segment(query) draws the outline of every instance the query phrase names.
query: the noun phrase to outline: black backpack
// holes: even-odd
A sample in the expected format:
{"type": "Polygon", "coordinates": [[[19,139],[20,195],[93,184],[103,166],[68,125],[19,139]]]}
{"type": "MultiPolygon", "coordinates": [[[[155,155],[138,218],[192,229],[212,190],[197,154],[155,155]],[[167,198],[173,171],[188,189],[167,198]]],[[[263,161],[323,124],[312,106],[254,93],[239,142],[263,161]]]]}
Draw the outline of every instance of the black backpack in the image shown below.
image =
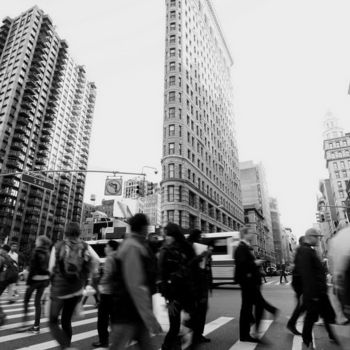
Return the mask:
{"type": "Polygon", "coordinates": [[[343,312],[346,318],[350,319],[350,258],[348,258],[344,272],[343,279],[342,277],[341,282],[342,286],[339,298],[340,299],[343,310],[343,312]]]}
{"type": "Polygon", "coordinates": [[[10,284],[13,283],[17,282],[19,273],[18,271],[18,267],[16,262],[8,256],[6,257],[3,256],[3,262],[0,269],[0,281],[4,281],[10,284]]]}

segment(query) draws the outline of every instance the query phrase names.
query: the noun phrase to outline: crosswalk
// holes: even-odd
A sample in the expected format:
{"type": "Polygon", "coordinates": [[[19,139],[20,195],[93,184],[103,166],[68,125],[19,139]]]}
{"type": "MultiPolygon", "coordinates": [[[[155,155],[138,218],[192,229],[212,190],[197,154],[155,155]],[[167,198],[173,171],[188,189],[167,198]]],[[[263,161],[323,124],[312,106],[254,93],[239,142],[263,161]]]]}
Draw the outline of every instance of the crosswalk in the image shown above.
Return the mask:
{"type": "MultiPolygon", "coordinates": [[[[52,339],[48,326],[48,319],[44,315],[41,320],[41,327],[40,334],[36,335],[28,332],[19,333],[15,331],[22,326],[24,286],[20,286],[20,297],[14,304],[9,304],[6,298],[6,293],[1,297],[0,304],[7,315],[6,323],[0,328],[0,350],[22,350],[26,349],[35,350],[58,349],[57,342],[52,339]]],[[[266,349],[266,345],[245,342],[243,343],[238,340],[238,326],[239,320],[238,315],[228,315],[216,316],[209,320],[205,327],[204,335],[208,336],[212,339],[211,343],[203,345],[200,349],[207,350],[258,350],[266,349]]],[[[259,335],[268,341],[268,348],[272,350],[302,350],[302,338],[288,333],[285,328],[286,320],[286,315],[276,322],[267,319],[262,322],[259,335]]],[[[72,345],[80,349],[91,349],[91,343],[97,340],[97,310],[94,305],[89,304],[84,307],[83,318],[73,320],[73,332],[72,345]]],[[[330,350],[339,348],[329,343],[323,326],[315,326],[314,337],[315,348],[318,350],[325,349],[330,350]]],[[[344,328],[339,335],[342,342],[348,346],[343,348],[350,348],[349,332],[349,328],[344,328]]],[[[29,310],[30,320],[27,325],[32,325],[34,316],[34,304],[32,300],[29,305],[29,310]]],[[[160,348],[164,335],[154,338],[159,348],[160,348]]],[[[301,329],[302,323],[296,326],[301,329]]],[[[136,348],[132,346],[128,348],[132,350],[136,348]]]]}

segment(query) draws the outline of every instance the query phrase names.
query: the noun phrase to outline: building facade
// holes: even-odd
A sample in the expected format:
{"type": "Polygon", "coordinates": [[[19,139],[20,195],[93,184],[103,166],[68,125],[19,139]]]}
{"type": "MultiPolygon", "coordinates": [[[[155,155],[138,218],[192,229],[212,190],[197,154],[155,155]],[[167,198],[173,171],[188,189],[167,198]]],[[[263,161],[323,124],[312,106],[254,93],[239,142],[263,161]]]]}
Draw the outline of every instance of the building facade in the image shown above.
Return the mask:
{"type": "Polygon", "coordinates": [[[271,262],[275,262],[274,248],[273,235],[271,219],[269,199],[266,177],[262,164],[255,164],[252,161],[240,162],[240,175],[242,190],[242,198],[244,206],[256,206],[261,212],[264,218],[267,233],[266,240],[266,254],[271,262]]]}
{"type": "Polygon", "coordinates": [[[212,5],[209,0],[166,0],[166,43],[165,62],[163,144],[161,191],[162,195],[162,223],[175,222],[185,229],[199,228],[204,232],[214,232],[238,230],[244,221],[239,175],[238,158],[232,102],[233,94],[230,70],[233,62],[212,5]]]}
{"type": "Polygon", "coordinates": [[[283,259],[284,259],[283,255],[282,244],[282,229],[280,219],[280,213],[278,207],[277,199],[275,198],[271,198],[270,196],[270,209],[271,221],[273,238],[274,248],[275,254],[276,264],[281,264],[283,259]]]}
{"type": "MultiPolygon", "coordinates": [[[[41,171],[49,169],[86,170],[89,151],[89,143],[96,93],[96,86],[87,80],[84,67],[76,64],[69,55],[67,43],[59,37],[49,16],[45,14],[36,6],[13,19],[5,18],[0,29],[0,166],[1,173],[13,173],[31,171],[41,171]]],[[[80,222],[82,209],[85,181],[85,173],[47,173],[38,173],[39,177],[54,184],[54,190],[50,191],[22,182],[20,175],[0,176],[0,238],[8,236],[19,241],[21,247],[32,245],[37,235],[45,234],[54,240],[62,238],[66,223],[70,220],[80,222]]]]}
{"type": "Polygon", "coordinates": [[[336,217],[334,222],[336,227],[341,222],[349,222],[346,207],[346,188],[350,178],[350,133],[344,133],[343,129],[338,126],[338,119],[334,117],[330,112],[326,116],[324,123],[324,133],[323,135],[324,139],[323,143],[324,155],[326,162],[326,167],[329,173],[330,186],[331,186],[333,198],[335,206],[336,217]]]}

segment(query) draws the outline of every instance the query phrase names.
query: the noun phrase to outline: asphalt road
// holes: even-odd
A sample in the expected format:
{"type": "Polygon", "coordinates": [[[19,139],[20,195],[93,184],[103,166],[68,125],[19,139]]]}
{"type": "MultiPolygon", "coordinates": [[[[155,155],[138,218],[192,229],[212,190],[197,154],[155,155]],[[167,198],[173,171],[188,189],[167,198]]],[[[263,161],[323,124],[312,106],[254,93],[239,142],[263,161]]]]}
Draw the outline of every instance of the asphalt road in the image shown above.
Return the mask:
{"type": "MultiPolygon", "coordinates": [[[[252,350],[256,349],[287,350],[301,350],[301,338],[294,336],[285,329],[286,322],[294,307],[294,296],[290,285],[279,285],[277,277],[268,279],[268,283],[263,286],[263,294],[268,301],[280,309],[280,314],[276,321],[273,321],[271,315],[265,313],[262,327],[265,332],[263,338],[267,344],[261,345],[246,343],[238,343],[238,327],[241,298],[239,288],[230,286],[222,286],[214,290],[210,299],[210,306],[207,317],[206,335],[211,339],[210,343],[202,345],[200,350],[252,350]]],[[[57,344],[51,337],[47,327],[47,319],[42,319],[41,332],[38,336],[27,333],[15,333],[16,328],[21,325],[22,309],[22,299],[13,304],[7,304],[5,293],[0,302],[8,316],[6,324],[0,328],[0,350],[24,349],[39,350],[58,349],[57,344]]],[[[91,343],[97,339],[96,322],[97,311],[93,304],[92,297],[85,309],[85,315],[83,319],[73,321],[73,346],[82,349],[92,349],[91,343]]],[[[340,348],[328,342],[327,335],[323,326],[317,325],[314,330],[315,345],[317,350],[331,350],[340,348]]],[[[344,349],[350,349],[350,326],[335,326],[336,333],[338,334],[344,349]]],[[[164,335],[155,337],[155,339],[160,348],[164,335]]],[[[23,297],[24,285],[19,287],[23,297]]],[[[130,346],[129,350],[135,350],[136,346],[130,346]]],[[[302,323],[297,327],[301,329],[302,323]]],[[[30,312],[35,311],[30,308],[30,312]]]]}

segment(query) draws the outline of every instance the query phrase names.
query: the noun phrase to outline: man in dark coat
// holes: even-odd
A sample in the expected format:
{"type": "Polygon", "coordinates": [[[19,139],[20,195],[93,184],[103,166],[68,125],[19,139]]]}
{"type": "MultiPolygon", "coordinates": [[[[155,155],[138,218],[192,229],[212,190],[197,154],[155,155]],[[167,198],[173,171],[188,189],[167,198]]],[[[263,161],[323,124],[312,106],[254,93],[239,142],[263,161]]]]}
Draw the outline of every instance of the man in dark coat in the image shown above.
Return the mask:
{"type": "Polygon", "coordinates": [[[298,253],[295,260],[295,270],[301,277],[303,299],[303,303],[305,303],[306,313],[302,334],[303,340],[305,346],[312,349],[312,329],[319,316],[323,318],[330,340],[338,344],[338,342],[331,328],[330,323],[335,323],[335,314],[328,297],[326,276],[323,265],[314,248],[319,244],[319,238],[322,237],[317,229],[311,228],[306,231],[305,236],[305,243],[299,247],[298,253]]]}
{"type": "Polygon", "coordinates": [[[261,284],[261,276],[259,270],[263,261],[255,259],[253,249],[250,244],[254,234],[249,227],[243,227],[241,230],[241,240],[235,252],[235,263],[236,267],[235,274],[235,281],[240,284],[242,295],[242,303],[240,315],[240,341],[245,342],[260,342],[260,339],[250,336],[250,326],[253,320],[252,311],[253,305],[255,305],[255,321],[256,331],[258,332],[264,308],[270,312],[276,317],[278,310],[267,302],[263,297],[260,290],[261,284]]]}

